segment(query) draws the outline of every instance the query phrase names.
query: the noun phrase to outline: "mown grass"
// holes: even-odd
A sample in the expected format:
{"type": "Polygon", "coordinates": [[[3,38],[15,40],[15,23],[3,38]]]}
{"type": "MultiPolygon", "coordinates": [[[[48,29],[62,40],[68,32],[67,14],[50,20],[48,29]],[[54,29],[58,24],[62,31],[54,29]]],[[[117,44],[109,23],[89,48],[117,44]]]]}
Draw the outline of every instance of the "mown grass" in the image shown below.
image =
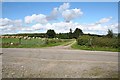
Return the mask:
{"type": "Polygon", "coordinates": [[[105,47],[101,47],[95,46],[96,47],[84,46],[78,45],[77,42],[75,43],[71,46],[74,50],[75,49],[85,50],[96,51],[109,51],[116,52],[120,52],[120,50],[116,48],[105,47]]]}

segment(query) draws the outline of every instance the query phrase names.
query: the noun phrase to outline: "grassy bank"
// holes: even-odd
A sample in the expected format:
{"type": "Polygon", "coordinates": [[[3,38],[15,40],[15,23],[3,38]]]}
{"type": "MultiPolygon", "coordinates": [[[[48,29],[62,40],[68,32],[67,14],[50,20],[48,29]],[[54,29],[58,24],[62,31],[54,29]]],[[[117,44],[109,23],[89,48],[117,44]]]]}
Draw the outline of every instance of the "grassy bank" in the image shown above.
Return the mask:
{"type": "Polygon", "coordinates": [[[99,46],[94,47],[84,46],[78,45],[77,42],[75,43],[71,46],[74,50],[75,49],[85,50],[96,51],[107,51],[118,52],[119,51],[120,53],[120,50],[119,50],[115,48],[103,47],[97,47],[99,46]]]}

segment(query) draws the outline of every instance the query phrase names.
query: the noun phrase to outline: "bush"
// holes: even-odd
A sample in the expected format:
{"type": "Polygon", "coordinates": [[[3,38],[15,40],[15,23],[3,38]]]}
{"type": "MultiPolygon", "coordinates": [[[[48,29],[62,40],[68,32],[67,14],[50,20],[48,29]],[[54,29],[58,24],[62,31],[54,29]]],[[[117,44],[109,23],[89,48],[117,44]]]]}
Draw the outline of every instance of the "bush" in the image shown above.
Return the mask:
{"type": "Polygon", "coordinates": [[[78,38],[77,41],[78,46],[79,45],[83,45],[87,46],[91,44],[88,44],[91,42],[89,42],[92,37],[88,36],[82,36],[78,38]]]}
{"type": "Polygon", "coordinates": [[[117,38],[113,38],[101,37],[95,37],[93,40],[93,45],[95,46],[106,47],[110,47],[117,48],[118,46],[117,42],[118,44],[118,39],[117,38]]]}
{"type": "Polygon", "coordinates": [[[91,36],[86,35],[79,37],[77,40],[77,44],[83,46],[83,45],[88,46],[93,46],[93,47],[97,46],[101,47],[105,47],[118,48],[120,44],[118,42],[118,38],[111,38],[105,37],[101,37],[91,36]]]}

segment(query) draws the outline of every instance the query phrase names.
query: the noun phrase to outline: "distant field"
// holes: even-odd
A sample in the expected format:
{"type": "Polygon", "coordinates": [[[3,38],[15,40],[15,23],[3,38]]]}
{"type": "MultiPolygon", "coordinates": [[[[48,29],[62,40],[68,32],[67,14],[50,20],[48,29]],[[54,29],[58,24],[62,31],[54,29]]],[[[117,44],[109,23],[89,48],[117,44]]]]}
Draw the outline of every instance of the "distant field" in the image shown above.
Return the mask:
{"type": "Polygon", "coordinates": [[[2,43],[1,43],[3,48],[36,48],[45,47],[56,46],[68,43],[71,41],[73,40],[71,39],[52,39],[42,38],[38,38],[32,39],[34,38],[28,39],[23,39],[19,40],[19,38],[4,38],[2,39],[2,43]]]}

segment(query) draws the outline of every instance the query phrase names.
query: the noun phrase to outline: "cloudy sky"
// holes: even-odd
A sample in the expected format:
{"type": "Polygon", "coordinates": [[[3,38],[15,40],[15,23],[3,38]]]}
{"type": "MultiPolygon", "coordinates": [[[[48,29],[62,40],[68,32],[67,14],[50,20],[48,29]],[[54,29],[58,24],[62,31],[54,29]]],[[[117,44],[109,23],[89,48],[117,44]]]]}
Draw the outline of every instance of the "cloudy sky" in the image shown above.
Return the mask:
{"type": "Polygon", "coordinates": [[[3,32],[1,34],[28,33],[44,33],[49,29],[54,29],[56,33],[64,33],[69,32],[70,28],[71,28],[74,32],[75,28],[79,28],[83,30],[84,33],[99,34],[101,35],[106,34],[108,29],[112,29],[114,33],[117,33],[118,31],[118,3],[116,2],[71,2],[69,3],[59,2],[20,2],[4,2],[2,5],[2,18],[0,18],[0,32],[3,32]]]}

